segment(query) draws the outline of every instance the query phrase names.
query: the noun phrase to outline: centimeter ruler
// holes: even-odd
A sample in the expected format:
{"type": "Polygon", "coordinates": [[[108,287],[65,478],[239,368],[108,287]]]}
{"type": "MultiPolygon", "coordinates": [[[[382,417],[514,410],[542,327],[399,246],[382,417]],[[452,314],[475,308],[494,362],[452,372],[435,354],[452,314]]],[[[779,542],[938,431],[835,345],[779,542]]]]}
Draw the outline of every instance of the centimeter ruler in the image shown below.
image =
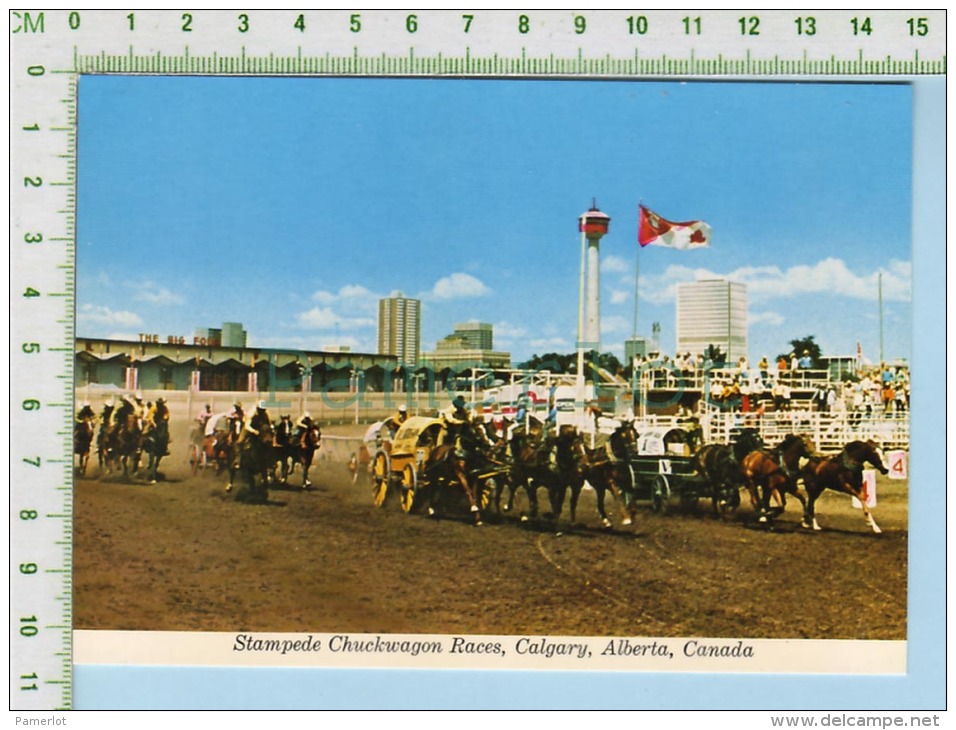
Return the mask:
{"type": "Polygon", "coordinates": [[[884,11],[574,11],[570,10],[454,11],[111,11],[21,10],[10,12],[11,144],[11,372],[10,603],[11,707],[15,709],[66,709],[72,707],[72,448],[75,291],[74,276],[77,217],[77,102],[83,74],[334,75],[571,78],[877,78],[945,74],[946,13],[940,10],[884,11]]]}

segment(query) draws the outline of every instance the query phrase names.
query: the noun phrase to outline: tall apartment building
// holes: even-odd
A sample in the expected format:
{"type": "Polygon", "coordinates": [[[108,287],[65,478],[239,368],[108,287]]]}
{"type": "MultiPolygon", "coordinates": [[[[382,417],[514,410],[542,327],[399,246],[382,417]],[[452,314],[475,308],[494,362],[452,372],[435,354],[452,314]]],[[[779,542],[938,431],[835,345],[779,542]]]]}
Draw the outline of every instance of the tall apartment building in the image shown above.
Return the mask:
{"type": "Polygon", "coordinates": [[[465,323],[456,324],[454,328],[454,335],[458,336],[462,338],[467,348],[479,350],[493,350],[493,325],[488,323],[473,322],[465,323]]]}
{"type": "Polygon", "coordinates": [[[392,296],[379,300],[378,336],[378,354],[397,356],[399,364],[416,366],[420,359],[421,300],[406,298],[400,292],[392,296]]]}
{"type": "Polygon", "coordinates": [[[710,344],[719,347],[725,354],[728,362],[735,362],[741,357],[747,355],[747,294],[746,285],[725,280],[703,280],[678,285],[676,307],[676,352],[681,353],[701,354],[706,352],[710,344]]]}

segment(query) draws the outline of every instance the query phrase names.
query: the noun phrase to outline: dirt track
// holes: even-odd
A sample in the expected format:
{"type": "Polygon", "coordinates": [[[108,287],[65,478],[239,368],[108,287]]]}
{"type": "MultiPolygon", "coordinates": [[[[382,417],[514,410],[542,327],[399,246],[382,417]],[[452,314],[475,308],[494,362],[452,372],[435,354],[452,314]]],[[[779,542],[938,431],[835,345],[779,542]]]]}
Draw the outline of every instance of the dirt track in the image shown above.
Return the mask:
{"type": "MultiPolygon", "coordinates": [[[[344,464],[319,460],[312,491],[272,490],[269,505],[243,505],[224,492],[225,480],[208,473],[193,477],[176,453],[160,467],[166,478],[155,485],[99,477],[95,464],[75,488],[74,627],[79,629],[366,632],[857,639],[904,639],[906,628],[907,536],[907,483],[879,478],[876,517],[884,533],[874,536],[844,495],[826,494],[817,505],[823,533],[800,530],[798,504],[791,504],[772,534],[757,528],[746,504],[728,522],[714,518],[707,503],[688,514],[675,501],[668,515],[656,515],[643,502],[635,526],[601,530],[590,491],[583,494],[578,525],[557,536],[547,523],[520,523],[512,513],[474,528],[461,512],[439,520],[401,513],[397,500],[375,509],[367,484],[351,485],[344,464]]],[[[619,511],[611,499],[612,517],[619,526],[619,511]]]]}

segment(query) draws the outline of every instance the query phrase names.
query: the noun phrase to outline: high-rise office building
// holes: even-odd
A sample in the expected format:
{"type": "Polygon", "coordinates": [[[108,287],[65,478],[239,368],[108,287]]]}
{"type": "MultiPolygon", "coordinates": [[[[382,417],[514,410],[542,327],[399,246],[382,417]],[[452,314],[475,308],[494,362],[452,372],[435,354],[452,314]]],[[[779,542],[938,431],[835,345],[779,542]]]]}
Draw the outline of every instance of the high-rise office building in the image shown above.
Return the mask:
{"type": "Polygon", "coordinates": [[[418,364],[420,357],[421,304],[419,300],[406,298],[399,292],[394,295],[379,300],[378,339],[378,354],[395,355],[400,364],[414,366],[418,364]]]}
{"type": "Polygon", "coordinates": [[[247,333],[243,328],[241,323],[224,322],[221,331],[221,343],[223,347],[232,347],[245,348],[247,343],[247,333]]]}
{"type": "Polygon", "coordinates": [[[472,322],[455,324],[454,335],[459,336],[463,339],[466,347],[472,349],[489,350],[493,350],[493,325],[488,323],[472,322]]]}
{"type": "Polygon", "coordinates": [[[746,285],[725,280],[703,280],[678,285],[676,307],[676,353],[704,354],[710,345],[718,346],[726,357],[727,362],[732,363],[747,355],[747,294],[746,285]]]}

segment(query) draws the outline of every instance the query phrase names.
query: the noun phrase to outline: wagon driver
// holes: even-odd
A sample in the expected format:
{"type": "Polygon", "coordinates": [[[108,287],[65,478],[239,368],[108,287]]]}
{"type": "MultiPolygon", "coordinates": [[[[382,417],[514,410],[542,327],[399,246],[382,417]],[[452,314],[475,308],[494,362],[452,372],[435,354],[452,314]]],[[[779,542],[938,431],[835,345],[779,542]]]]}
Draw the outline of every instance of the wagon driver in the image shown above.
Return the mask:
{"type": "Polygon", "coordinates": [[[402,424],[404,424],[408,417],[407,408],[406,404],[400,404],[397,409],[397,413],[385,420],[383,424],[388,430],[393,440],[395,436],[402,424]]]}

